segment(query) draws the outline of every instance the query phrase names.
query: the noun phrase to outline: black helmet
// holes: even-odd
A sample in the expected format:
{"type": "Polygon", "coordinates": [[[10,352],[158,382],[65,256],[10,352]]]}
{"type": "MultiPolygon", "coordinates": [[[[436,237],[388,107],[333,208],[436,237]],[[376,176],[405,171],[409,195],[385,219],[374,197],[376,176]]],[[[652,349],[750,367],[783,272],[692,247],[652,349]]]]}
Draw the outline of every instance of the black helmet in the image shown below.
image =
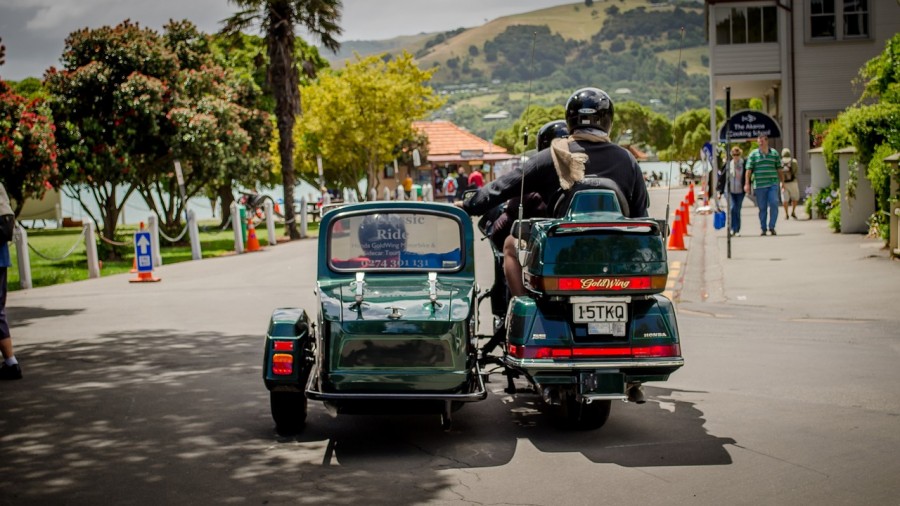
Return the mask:
{"type": "Polygon", "coordinates": [[[537,136],[537,150],[540,151],[549,147],[553,139],[568,136],[569,132],[565,120],[556,120],[545,123],[538,131],[537,136]]]}
{"type": "Polygon", "coordinates": [[[607,93],[597,88],[588,87],[580,89],[573,93],[566,103],[566,121],[570,134],[580,128],[597,128],[609,134],[614,116],[614,109],[612,101],[607,93]]]}

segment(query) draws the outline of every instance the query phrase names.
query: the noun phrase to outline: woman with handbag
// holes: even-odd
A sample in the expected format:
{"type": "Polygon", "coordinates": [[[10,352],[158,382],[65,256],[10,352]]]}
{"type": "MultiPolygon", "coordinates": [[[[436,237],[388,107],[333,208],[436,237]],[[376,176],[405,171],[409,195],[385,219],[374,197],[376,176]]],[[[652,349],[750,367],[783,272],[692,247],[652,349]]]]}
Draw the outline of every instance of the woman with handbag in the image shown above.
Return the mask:
{"type": "Polygon", "coordinates": [[[744,161],[742,157],[742,150],[736,146],[731,149],[731,158],[726,164],[727,169],[726,172],[728,190],[727,196],[730,200],[731,228],[731,232],[733,236],[740,236],[741,222],[741,209],[745,194],[744,189],[744,161]]]}

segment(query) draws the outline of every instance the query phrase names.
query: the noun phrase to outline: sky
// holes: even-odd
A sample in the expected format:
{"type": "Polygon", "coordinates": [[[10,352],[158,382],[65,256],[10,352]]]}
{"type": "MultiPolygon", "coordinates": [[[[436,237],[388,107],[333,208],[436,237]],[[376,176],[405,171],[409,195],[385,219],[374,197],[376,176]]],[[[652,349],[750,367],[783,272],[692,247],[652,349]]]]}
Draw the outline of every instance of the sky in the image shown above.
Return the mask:
{"type": "MultiPolygon", "coordinates": [[[[43,0],[0,0],[0,37],[6,48],[6,64],[0,67],[0,78],[18,81],[28,76],[41,77],[48,67],[58,66],[67,34],[80,28],[116,25],[127,18],[149,28],[160,29],[170,19],[189,19],[205,32],[211,33],[221,29],[221,21],[238,10],[227,0],[43,0]]],[[[499,17],[575,2],[571,0],[343,0],[341,41],[389,39],[395,36],[443,31],[463,27],[473,27],[499,17]]]]}

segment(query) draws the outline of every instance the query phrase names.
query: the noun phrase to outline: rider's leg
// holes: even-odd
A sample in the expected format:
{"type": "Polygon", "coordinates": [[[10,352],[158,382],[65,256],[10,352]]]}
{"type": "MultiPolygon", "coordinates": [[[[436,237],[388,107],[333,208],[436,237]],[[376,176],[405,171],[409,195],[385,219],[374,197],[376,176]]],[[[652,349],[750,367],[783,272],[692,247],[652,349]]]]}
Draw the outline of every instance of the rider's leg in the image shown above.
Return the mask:
{"type": "Polygon", "coordinates": [[[522,268],[518,260],[516,249],[516,243],[517,239],[511,235],[506,238],[503,246],[504,260],[504,272],[511,296],[523,296],[527,294],[522,279],[522,268]]]}

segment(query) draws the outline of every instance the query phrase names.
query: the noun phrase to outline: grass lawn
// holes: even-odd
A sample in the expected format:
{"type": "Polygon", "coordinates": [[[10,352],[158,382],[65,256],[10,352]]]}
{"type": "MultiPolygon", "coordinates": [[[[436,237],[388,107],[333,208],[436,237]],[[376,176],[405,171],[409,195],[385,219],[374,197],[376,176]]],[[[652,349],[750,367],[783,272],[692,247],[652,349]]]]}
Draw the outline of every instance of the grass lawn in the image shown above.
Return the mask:
{"type": "MultiPolygon", "coordinates": [[[[29,255],[33,288],[88,279],[88,270],[86,250],[81,228],[66,228],[62,229],[28,229],[29,255]]],[[[218,219],[199,222],[201,250],[204,259],[234,253],[234,232],[230,229],[220,230],[218,219]]],[[[137,226],[119,226],[117,241],[130,244],[116,248],[123,255],[123,260],[104,260],[104,247],[100,247],[101,276],[130,272],[133,266],[134,250],[132,238],[137,226]]],[[[179,243],[174,245],[160,236],[161,253],[164,265],[192,260],[189,239],[186,233],[179,243]]],[[[18,267],[19,263],[15,244],[10,242],[9,247],[13,265],[8,271],[8,287],[10,291],[21,290],[18,267]]],[[[264,223],[257,227],[257,236],[264,247],[268,236],[264,223]]],[[[310,235],[318,235],[318,222],[310,222],[308,228],[310,235]]],[[[284,237],[284,226],[276,223],[276,237],[284,237]]]]}

